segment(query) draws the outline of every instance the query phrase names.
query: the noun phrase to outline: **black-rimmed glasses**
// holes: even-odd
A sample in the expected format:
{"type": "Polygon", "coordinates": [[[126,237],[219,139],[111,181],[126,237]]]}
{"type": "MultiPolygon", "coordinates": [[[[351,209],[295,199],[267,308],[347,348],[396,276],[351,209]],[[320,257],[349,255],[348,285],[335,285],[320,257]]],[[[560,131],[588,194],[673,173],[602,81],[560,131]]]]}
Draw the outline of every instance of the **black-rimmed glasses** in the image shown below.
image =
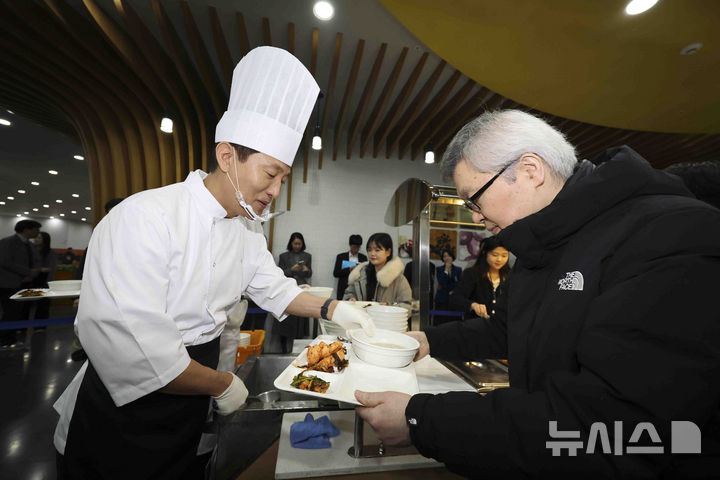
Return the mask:
{"type": "Polygon", "coordinates": [[[513,161],[504,166],[504,167],[467,200],[464,201],[464,206],[468,209],[474,212],[480,212],[481,210],[479,206],[475,202],[493,183],[507,168],[516,161],[513,161]]]}

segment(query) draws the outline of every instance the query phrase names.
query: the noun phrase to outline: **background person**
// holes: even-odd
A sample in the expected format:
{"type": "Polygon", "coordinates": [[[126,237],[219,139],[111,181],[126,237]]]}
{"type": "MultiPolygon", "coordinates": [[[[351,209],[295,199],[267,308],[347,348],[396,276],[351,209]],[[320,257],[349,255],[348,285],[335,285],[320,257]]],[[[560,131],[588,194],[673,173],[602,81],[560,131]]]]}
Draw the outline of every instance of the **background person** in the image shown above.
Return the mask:
{"type": "MultiPolygon", "coordinates": [[[[34,246],[36,258],[36,266],[41,270],[32,282],[33,288],[49,288],[48,282],[54,280],[58,262],[57,253],[52,250],[51,245],[51,236],[46,232],[39,232],[38,236],[34,239],[34,246]]],[[[46,298],[38,301],[36,310],[35,319],[45,319],[49,318],[50,299],[46,298]]],[[[36,331],[43,329],[45,327],[38,327],[36,331]]]]}
{"type": "Polygon", "coordinates": [[[678,178],[656,169],[626,145],[609,149],[604,163],[578,162],[574,150],[561,133],[542,120],[519,110],[487,112],[463,127],[446,148],[443,161],[444,178],[453,178],[459,195],[473,212],[473,222],[483,222],[517,258],[494,317],[453,322],[421,332],[409,332],[421,342],[418,358],[430,353],[434,358],[466,360],[509,358],[510,386],[482,395],[457,391],[442,395],[356,392],[356,397],[366,406],[357,410],[386,444],[411,441],[422,454],[443,462],[450,470],[468,476],[558,478],[709,478],[720,472],[720,326],[717,310],[717,279],[720,274],[720,210],[695,199],[678,178]],[[580,448],[576,456],[553,456],[548,446],[552,420],[560,431],[579,432],[581,445],[588,445],[591,426],[598,421],[608,427],[608,444],[627,446],[630,432],[639,424],[652,425],[664,447],[663,454],[602,454],[597,444],[593,455],[580,448]],[[701,454],[671,454],[671,421],[693,421],[701,436],[701,454]],[[621,439],[615,435],[618,424],[625,429],[621,439]]]}
{"type": "MultiPolygon", "coordinates": [[[[40,269],[34,265],[35,261],[33,247],[29,240],[38,236],[41,224],[32,220],[20,220],[14,225],[15,234],[4,238],[0,240],[0,304],[2,308],[2,321],[8,322],[21,320],[22,307],[19,303],[9,298],[21,289],[30,288],[33,280],[40,273],[40,269]]],[[[8,330],[0,330],[0,347],[10,347],[15,345],[17,338],[16,332],[13,328],[8,330]]]]}
{"type": "Polygon", "coordinates": [[[376,233],[370,236],[366,245],[369,261],[361,263],[349,275],[347,288],[344,295],[344,300],[376,301],[390,305],[399,304],[409,309],[412,302],[412,292],[409,284],[403,274],[404,266],[401,260],[393,257],[393,248],[391,236],[386,233],[376,233]]]}
{"type": "MultiPolygon", "coordinates": [[[[287,247],[287,251],[280,254],[278,265],[287,277],[295,279],[298,285],[307,285],[312,274],[312,258],[310,253],[306,252],[306,246],[303,235],[298,231],[291,234],[287,247]]],[[[309,333],[309,319],[295,316],[290,316],[281,322],[276,320],[272,323],[271,336],[278,337],[282,353],[291,352],[294,339],[307,337],[309,333]]]]}
{"type": "Polygon", "coordinates": [[[362,238],[359,234],[354,234],[349,236],[349,251],[337,255],[336,258],[333,271],[333,277],[338,278],[337,293],[337,299],[341,301],[348,284],[348,277],[353,269],[360,263],[367,261],[367,256],[359,252],[362,242],[362,238]],[[343,268],[343,262],[349,262],[345,268],[343,268]]]}
{"type": "Polygon", "coordinates": [[[464,270],[457,286],[450,296],[450,304],[453,309],[464,312],[466,319],[476,317],[487,318],[495,314],[498,297],[502,294],[510,269],[508,262],[509,252],[500,243],[496,236],[484,239],[480,252],[474,265],[464,270]]]}
{"type": "MultiPolygon", "coordinates": [[[[451,294],[459,282],[462,271],[461,267],[453,265],[456,256],[449,250],[444,250],[440,253],[444,263],[436,268],[436,277],[438,284],[438,288],[435,297],[435,310],[450,310],[451,306],[449,300],[451,294]]],[[[435,325],[441,324],[458,319],[456,317],[439,315],[432,318],[435,325]]]]}

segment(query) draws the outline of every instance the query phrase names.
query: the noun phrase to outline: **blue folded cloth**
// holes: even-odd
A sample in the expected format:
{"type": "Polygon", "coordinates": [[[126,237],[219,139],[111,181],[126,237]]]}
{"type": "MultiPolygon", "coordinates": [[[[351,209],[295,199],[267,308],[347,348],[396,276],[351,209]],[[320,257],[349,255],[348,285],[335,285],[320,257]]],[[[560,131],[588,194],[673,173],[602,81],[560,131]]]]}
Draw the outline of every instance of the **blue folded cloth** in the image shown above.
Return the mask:
{"type": "Polygon", "coordinates": [[[331,444],[329,438],[337,436],[340,433],[330,420],[326,415],[316,419],[309,412],[303,421],[296,422],[291,425],[290,432],[290,445],[296,448],[315,449],[330,448],[331,444]]]}

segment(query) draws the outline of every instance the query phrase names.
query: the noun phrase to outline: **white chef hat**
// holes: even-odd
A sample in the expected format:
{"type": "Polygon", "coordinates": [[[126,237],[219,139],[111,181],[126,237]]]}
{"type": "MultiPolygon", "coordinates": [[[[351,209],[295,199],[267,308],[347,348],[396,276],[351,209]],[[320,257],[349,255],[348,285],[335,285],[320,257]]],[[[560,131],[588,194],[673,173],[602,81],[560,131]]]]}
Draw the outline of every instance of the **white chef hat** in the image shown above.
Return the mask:
{"type": "Polygon", "coordinates": [[[230,142],[248,147],[273,157],[291,167],[319,92],[319,87],[310,73],[298,59],[288,52],[279,48],[263,46],[252,50],[242,58],[234,70],[228,108],[216,127],[215,142],[230,142]]]}

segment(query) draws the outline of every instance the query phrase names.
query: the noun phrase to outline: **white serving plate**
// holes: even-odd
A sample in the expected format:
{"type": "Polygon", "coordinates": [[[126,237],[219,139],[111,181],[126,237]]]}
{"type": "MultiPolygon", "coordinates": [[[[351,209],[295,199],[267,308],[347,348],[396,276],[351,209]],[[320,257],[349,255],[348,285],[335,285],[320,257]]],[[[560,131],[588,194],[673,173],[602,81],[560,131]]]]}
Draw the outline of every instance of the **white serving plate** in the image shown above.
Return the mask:
{"type": "Polygon", "coordinates": [[[80,290],[74,291],[53,291],[49,289],[45,288],[32,288],[29,290],[40,290],[45,293],[41,296],[25,297],[21,297],[19,294],[27,289],[20,290],[9,298],[12,300],[19,301],[21,302],[26,301],[36,301],[41,299],[64,298],[78,297],[80,294],[80,290]]]}
{"type": "MultiPolygon", "coordinates": [[[[291,386],[292,379],[303,370],[295,365],[304,365],[307,361],[306,349],[274,380],[274,386],[278,389],[303,395],[340,401],[357,405],[363,405],[354,398],[354,391],[359,390],[371,392],[396,391],[412,395],[419,391],[414,368],[412,364],[402,368],[387,368],[375,366],[362,361],[353,353],[351,344],[343,342],[347,350],[349,364],[341,373],[330,373],[318,372],[309,370],[306,375],[316,376],[331,383],[325,394],[297,389],[291,386]]],[[[314,339],[309,345],[314,345],[322,341],[329,344],[338,339],[332,336],[322,335],[314,339]]]]}

